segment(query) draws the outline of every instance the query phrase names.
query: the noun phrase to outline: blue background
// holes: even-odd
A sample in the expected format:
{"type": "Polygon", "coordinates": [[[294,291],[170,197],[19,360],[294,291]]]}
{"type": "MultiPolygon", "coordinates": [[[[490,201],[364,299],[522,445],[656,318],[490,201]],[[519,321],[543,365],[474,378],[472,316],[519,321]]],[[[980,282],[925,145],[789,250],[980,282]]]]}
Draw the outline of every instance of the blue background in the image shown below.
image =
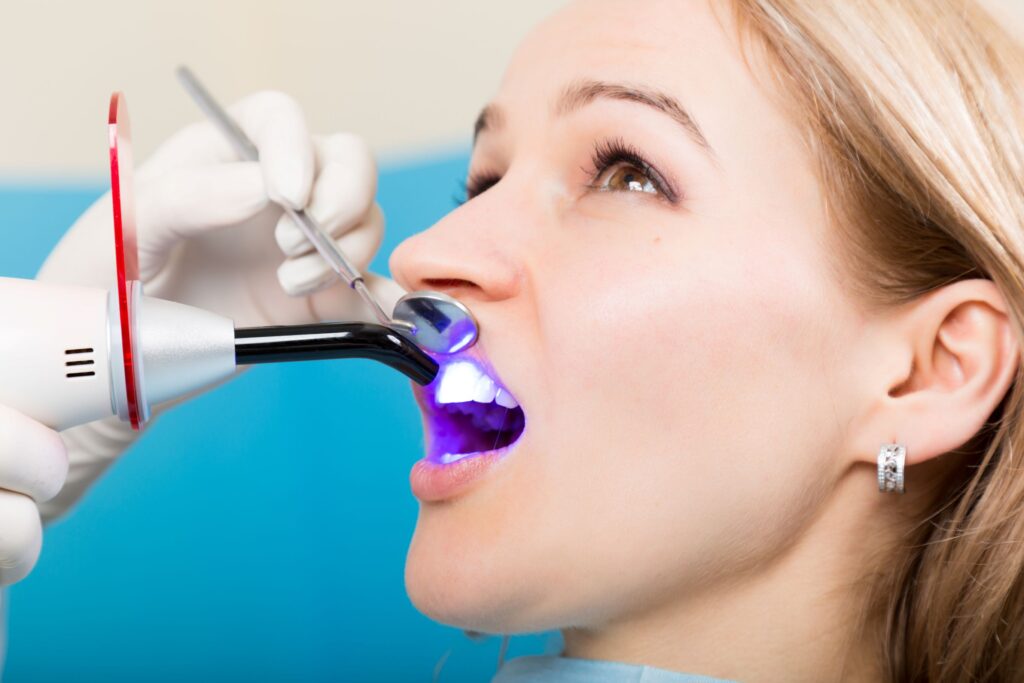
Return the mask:
{"type": "MultiPolygon", "coordinates": [[[[430,681],[443,658],[439,682],[487,680],[494,672],[500,639],[471,640],[457,630],[434,624],[414,610],[403,591],[404,554],[415,523],[417,504],[408,489],[408,471],[420,452],[422,437],[418,414],[403,376],[363,360],[256,367],[236,380],[163,416],[68,517],[46,529],[43,553],[32,576],[9,590],[9,639],[5,682],[80,681],[430,681]]],[[[31,278],[61,234],[102,191],[103,187],[0,186],[0,275],[31,278]]],[[[403,238],[430,225],[451,209],[468,161],[463,153],[382,168],[379,197],[388,221],[387,235],[374,270],[386,273],[386,257],[403,238]]],[[[553,636],[513,637],[510,655],[551,651],[559,646],[553,636]]]]}

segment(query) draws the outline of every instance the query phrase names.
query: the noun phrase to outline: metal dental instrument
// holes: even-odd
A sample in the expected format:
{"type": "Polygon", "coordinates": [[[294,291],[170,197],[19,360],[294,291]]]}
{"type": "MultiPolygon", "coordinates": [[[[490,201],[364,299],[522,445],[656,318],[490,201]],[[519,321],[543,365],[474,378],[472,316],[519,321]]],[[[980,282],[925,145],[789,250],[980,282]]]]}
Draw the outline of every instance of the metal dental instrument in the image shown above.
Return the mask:
{"type": "MultiPolygon", "coordinates": [[[[350,288],[354,289],[370,307],[379,322],[405,335],[426,350],[441,354],[455,353],[471,346],[478,338],[478,324],[469,309],[456,299],[440,292],[430,291],[411,292],[397,302],[392,316],[388,316],[377,299],[366,285],[362,274],[347,258],[334,241],[313,218],[304,211],[281,205],[285,212],[299,228],[320,254],[350,288]]],[[[241,158],[250,161],[258,161],[260,152],[244,132],[186,66],[179,66],[176,72],[181,83],[200,108],[224,134],[241,158]]]]}

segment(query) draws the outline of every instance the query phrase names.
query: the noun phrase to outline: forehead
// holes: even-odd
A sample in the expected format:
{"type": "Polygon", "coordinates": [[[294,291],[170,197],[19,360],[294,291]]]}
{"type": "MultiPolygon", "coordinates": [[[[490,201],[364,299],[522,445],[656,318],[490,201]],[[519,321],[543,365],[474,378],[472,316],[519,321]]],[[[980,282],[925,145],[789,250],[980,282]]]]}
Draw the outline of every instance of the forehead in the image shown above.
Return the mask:
{"type": "Polygon", "coordinates": [[[674,89],[674,94],[695,93],[722,76],[724,72],[745,71],[728,7],[710,0],[656,0],[640,3],[605,0],[579,0],[569,4],[536,27],[516,50],[500,89],[511,94],[525,88],[537,95],[546,87],[555,88],[584,74],[618,82],[644,81],[665,89],[674,89]]]}
{"type": "Polygon", "coordinates": [[[588,79],[617,83],[641,85],[664,92],[678,100],[693,115],[722,159],[747,165],[750,155],[776,154],[780,151],[802,157],[805,148],[799,131],[776,104],[780,101],[763,65],[753,60],[758,53],[745,53],[729,0],[649,0],[641,4],[610,0],[576,0],[537,26],[518,48],[504,76],[494,102],[507,116],[510,128],[531,129],[549,119],[550,109],[569,85],[588,79]]]}

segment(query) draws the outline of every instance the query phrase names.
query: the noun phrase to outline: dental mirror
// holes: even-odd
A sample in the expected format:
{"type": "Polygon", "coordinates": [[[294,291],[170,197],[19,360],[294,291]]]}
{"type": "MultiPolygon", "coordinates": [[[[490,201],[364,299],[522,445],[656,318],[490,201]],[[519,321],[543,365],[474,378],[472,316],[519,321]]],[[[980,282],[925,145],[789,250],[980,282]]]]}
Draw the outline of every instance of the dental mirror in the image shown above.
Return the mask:
{"type": "Polygon", "coordinates": [[[393,315],[394,321],[407,330],[417,344],[427,350],[440,354],[454,354],[471,346],[476,342],[478,335],[478,326],[472,314],[466,306],[454,298],[439,292],[431,291],[420,291],[405,295],[396,303],[393,315]]]}

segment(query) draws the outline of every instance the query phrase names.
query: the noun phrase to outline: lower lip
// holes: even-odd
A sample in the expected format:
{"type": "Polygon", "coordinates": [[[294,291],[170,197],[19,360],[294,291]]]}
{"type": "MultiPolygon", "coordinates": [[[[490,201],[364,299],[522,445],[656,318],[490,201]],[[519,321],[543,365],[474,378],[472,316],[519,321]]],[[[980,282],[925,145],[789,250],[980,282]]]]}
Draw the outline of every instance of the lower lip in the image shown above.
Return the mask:
{"type": "Polygon", "coordinates": [[[426,458],[417,461],[410,472],[410,483],[413,495],[423,503],[439,502],[452,499],[466,492],[486,477],[512,446],[506,448],[470,456],[448,464],[440,464],[426,458]]]}

